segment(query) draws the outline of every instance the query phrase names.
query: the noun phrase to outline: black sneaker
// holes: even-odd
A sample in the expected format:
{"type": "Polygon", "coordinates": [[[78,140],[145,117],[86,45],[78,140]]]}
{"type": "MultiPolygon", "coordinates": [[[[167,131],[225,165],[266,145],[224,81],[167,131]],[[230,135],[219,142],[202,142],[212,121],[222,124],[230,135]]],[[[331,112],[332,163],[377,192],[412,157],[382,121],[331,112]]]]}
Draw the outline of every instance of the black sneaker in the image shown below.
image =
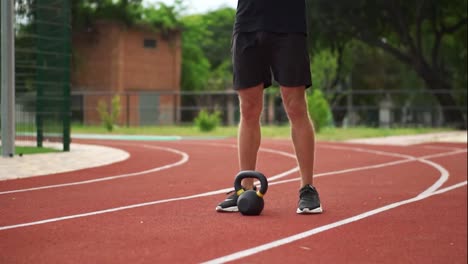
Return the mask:
{"type": "MultiPolygon", "coordinates": [[[[216,211],[221,212],[238,212],[237,202],[238,198],[239,197],[235,191],[236,190],[233,190],[229,192],[226,194],[230,194],[233,193],[233,194],[229,196],[222,202],[217,205],[216,210],[216,211]]],[[[245,188],[241,188],[245,191],[247,190],[245,188]]],[[[257,190],[255,186],[254,185],[254,190],[257,190]]]]}
{"type": "Polygon", "coordinates": [[[312,214],[321,213],[323,212],[322,207],[320,201],[319,195],[317,191],[314,186],[309,185],[307,185],[300,189],[299,194],[300,200],[299,198],[298,207],[296,213],[301,214],[312,214]]]}

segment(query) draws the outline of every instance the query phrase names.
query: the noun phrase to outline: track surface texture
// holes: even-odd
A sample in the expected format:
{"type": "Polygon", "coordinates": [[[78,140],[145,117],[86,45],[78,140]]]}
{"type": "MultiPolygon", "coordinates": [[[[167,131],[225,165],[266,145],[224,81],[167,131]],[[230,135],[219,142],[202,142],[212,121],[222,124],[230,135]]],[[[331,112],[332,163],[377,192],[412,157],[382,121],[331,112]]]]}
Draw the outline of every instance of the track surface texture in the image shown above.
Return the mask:
{"type": "Polygon", "coordinates": [[[371,145],[328,142],[318,142],[314,183],[319,191],[325,213],[317,215],[299,215],[295,213],[298,198],[299,174],[290,140],[263,140],[259,154],[258,169],[269,178],[269,188],[265,198],[265,208],[260,216],[243,216],[238,213],[217,213],[214,209],[232,188],[234,177],[238,172],[236,145],[234,138],[213,140],[144,141],[102,140],[76,140],[80,143],[101,145],[124,150],[130,154],[129,158],[114,164],[64,173],[13,180],[0,181],[0,263],[207,263],[467,263],[467,145],[463,143],[429,143],[406,146],[371,145]]]}

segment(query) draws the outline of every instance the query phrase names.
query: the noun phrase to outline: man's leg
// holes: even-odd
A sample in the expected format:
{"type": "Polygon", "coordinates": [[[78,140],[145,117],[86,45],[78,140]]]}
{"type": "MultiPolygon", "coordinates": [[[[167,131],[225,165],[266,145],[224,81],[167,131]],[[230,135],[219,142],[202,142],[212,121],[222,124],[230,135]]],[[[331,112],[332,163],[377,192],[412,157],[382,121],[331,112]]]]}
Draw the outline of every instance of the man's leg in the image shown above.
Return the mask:
{"type": "MultiPolygon", "coordinates": [[[[233,37],[232,55],[233,63],[233,88],[238,92],[240,111],[241,116],[238,131],[238,160],[240,170],[256,170],[257,155],[260,145],[261,137],[260,118],[263,108],[263,89],[271,84],[271,73],[268,59],[265,48],[261,40],[262,35],[258,32],[238,32],[233,37]]],[[[234,192],[216,207],[216,211],[223,212],[238,212],[237,204],[238,194],[234,192]]],[[[241,184],[246,189],[254,189],[254,179],[250,178],[245,178],[241,184]]]]}
{"type": "MultiPolygon", "coordinates": [[[[256,170],[257,154],[260,146],[261,138],[260,118],[263,108],[263,83],[253,87],[238,90],[240,105],[240,121],[238,131],[238,154],[240,170],[256,170]]],[[[254,180],[255,179],[249,178],[242,180],[242,185],[247,189],[252,189],[254,180]]]]}
{"type": "Polygon", "coordinates": [[[301,183],[299,193],[299,200],[296,212],[299,214],[314,214],[323,212],[318,193],[315,187],[313,187],[313,176],[315,153],[315,132],[307,110],[307,103],[305,95],[305,86],[300,87],[281,87],[281,90],[284,106],[290,121],[292,138],[298,164],[300,169],[301,179],[301,183]]]}
{"type": "Polygon", "coordinates": [[[315,153],[315,134],[313,125],[308,114],[306,97],[305,96],[305,86],[300,87],[281,87],[281,92],[284,106],[290,122],[292,139],[301,176],[301,187],[302,187],[308,184],[313,185],[313,176],[315,153]]]}

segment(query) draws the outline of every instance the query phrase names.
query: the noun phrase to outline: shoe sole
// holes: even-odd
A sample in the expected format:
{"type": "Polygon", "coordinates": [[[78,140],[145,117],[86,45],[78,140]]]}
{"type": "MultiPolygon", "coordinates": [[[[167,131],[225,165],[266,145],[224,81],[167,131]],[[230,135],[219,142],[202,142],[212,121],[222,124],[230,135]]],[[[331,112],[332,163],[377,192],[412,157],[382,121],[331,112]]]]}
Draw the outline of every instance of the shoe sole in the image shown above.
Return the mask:
{"type": "MultiPolygon", "coordinates": [[[[318,214],[323,212],[323,210],[321,206],[320,207],[313,209],[304,208],[303,210],[302,210],[298,208],[296,211],[297,214],[318,214]]],[[[219,206],[217,206],[215,210],[219,212],[238,212],[238,207],[233,207],[223,208],[219,206]]]]}
{"type": "Polygon", "coordinates": [[[223,208],[219,206],[217,206],[216,209],[216,211],[221,212],[238,212],[238,207],[236,206],[231,207],[223,208]]]}
{"type": "Polygon", "coordinates": [[[306,208],[302,209],[302,210],[298,208],[296,211],[297,214],[318,214],[323,212],[323,210],[321,206],[319,207],[318,207],[314,209],[310,209],[306,208]]]}

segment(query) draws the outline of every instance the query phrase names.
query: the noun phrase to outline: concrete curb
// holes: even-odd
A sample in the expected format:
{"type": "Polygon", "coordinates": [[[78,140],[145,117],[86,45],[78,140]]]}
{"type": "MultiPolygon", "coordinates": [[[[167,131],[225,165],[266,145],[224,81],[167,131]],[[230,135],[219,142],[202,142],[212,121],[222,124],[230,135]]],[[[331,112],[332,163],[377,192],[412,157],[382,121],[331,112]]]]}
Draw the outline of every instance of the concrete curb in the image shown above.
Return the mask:
{"type": "MultiPolygon", "coordinates": [[[[128,159],[130,154],[122,150],[114,148],[95,145],[81,144],[72,143],[70,152],[65,152],[41,154],[27,155],[20,157],[16,156],[12,158],[0,158],[0,180],[17,179],[22,178],[60,173],[107,165],[128,159]]],[[[448,132],[429,134],[401,136],[393,136],[378,138],[357,139],[345,141],[351,143],[387,145],[409,145],[433,142],[448,142],[467,143],[467,131],[456,131],[454,132],[448,132]]],[[[160,137],[154,136],[141,138],[134,135],[131,140],[179,140],[182,138],[176,137],[160,137]]],[[[45,143],[45,147],[61,148],[61,144],[45,143]]],[[[110,138],[100,135],[97,139],[116,139],[118,137],[110,138]]],[[[19,142],[20,145],[33,144],[26,142],[19,142]]],[[[125,139],[125,136],[118,136],[119,139],[125,139]]]]}
{"type": "MultiPolygon", "coordinates": [[[[72,171],[106,165],[125,160],[129,158],[130,154],[122,150],[114,148],[96,145],[80,144],[76,144],[72,143],[70,152],[64,152],[37,154],[32,155],[16,156],[12,158],[0,158],[0,180],[17,179],[35,176],[39,176],[72,171]]],[[[61,144],[47,143],[44,147],[61,148],[61,144]]],[[[27,145],[28,143],[23,143],[19,145],[27,145]]]]}

